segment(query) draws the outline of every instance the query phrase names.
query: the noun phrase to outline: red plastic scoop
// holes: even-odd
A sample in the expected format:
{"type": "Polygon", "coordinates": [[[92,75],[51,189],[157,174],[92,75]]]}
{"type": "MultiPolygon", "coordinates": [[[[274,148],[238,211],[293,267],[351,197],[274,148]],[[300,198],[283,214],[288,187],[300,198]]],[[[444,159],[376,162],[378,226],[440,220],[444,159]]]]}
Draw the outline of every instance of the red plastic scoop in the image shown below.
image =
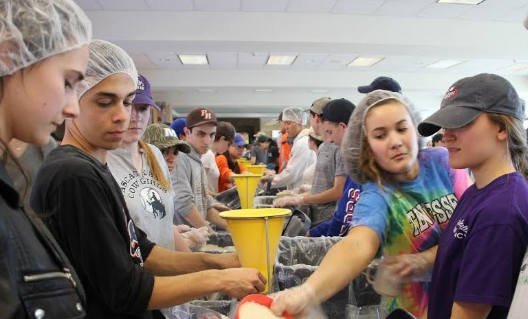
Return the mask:
{"type": "MultiPolygon", "coordinates": [[[[236,314],[235,315],[235,319],[248,319],[246,318],[240,318],[239,316],[240,310],[243,305],[248,302],[253,302],[259,304],[268,308],[271,307],[273,300],[272,298],[265,295],[257,294],[252,294],[243,298],[240,302],[237,308],[236,314]]],[[[285,312],[281,315],[287,319],[293,319],[293,318],[289,313],[285,312]]]]}

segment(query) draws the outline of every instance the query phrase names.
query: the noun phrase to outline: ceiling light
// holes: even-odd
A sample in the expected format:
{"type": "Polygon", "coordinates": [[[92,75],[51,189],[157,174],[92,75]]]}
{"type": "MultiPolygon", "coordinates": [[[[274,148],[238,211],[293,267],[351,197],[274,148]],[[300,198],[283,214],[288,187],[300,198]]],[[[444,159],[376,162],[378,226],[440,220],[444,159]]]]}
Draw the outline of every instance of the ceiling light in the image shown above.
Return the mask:
{"type": "Polygon", "coordinates": [[[266,65],[291,65],[295,60],[297,56],[295,55],[270,55],[268,58],[266,65]]]}
{"type": "Polygon", "coordinates": [[[373,57],[358,57],[348,64],[348,66],[363,67],[369,67],[374,65],[384,59],[385,58],[373,57]]]}
{"type": "Polygon", "coordinates": [[[486,0],[437,0],[437,3],[441,3],[456,4],[464,4],[473,5],[477,5],[481,3],[486,0]]]}
{"type": "Polygon", "coordinates": [[[178,55],[180,59],[182,64],[187,65],[206,65],[208,64],[208,60],[206,55],[204,54],[195,54],[191,55],[178,55]]]}
{"type": "Polygon", "coordinates": [[[511,65],[504,68],[499,71],[508,72],[519,72],[528,70],[528,63],[517,63],[512,65],[511,65]]]}
{"type": "Polygon", "coordinates": [[[442,69],[446,69],[462,63],[465,61],[457,60],[449,60],[445,59],[447,60],[440,60],[436,62],[426,66],[425,68],[442,69]]]}
{"type": "Polygon", "coordinates": [[[213,93],[217,90],[210,88],[206,88],[204,89],[198,89],[197,91],[200,93],[213,93]]]}
{"type": "Polygon", "coordinates": [[[274,91],[271,89],[255,89],[255,92],[258,93],[270,93],[274,91]]]}

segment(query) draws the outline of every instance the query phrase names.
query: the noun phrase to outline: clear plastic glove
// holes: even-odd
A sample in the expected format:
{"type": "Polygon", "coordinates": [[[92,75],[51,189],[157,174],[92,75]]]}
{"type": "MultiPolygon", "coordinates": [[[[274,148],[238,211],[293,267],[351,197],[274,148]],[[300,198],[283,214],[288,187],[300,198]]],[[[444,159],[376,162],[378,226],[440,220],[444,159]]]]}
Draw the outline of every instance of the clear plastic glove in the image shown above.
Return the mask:
{"type": "Polygon", "coordinates": [[[179,225],[176,225],[177,228],[180,233],[186,232],[191,230],[191,227],[187,225],[183,224],[179,225]]]}
{"type": "Polygon", "coordinates": [[[209,237],[208,228],[207,226],[204,226],[200,228],[191,228],[189,231],[182,233],[182,237],[186,240],[187,244],[191,250],[192,251],[198,251],[202,249],[206,244],[209,237]]]}
{"type": "MultiPolygon", "coordinates": [[[[274,299],[270,309],[275,315],[279,316],[286,311],[295,318],[301,318],[306,315],[313,312],[313,310],[317,308],[317,304],[315,293],[312,287],[306,283],[299,286],[279,292],[270,296],[274,299]]],[[[317,318],[321,318],[318,315],[317,318]]]]}
{"type": "Polygon", "coordinates": [[[313,185],[308,184],[304,184],[299,187],[300,194],[301,193],[309,192],[311,190],[312,186],[313,185]]]}
{"type": "Polygon", "coordinates": [[[280,207],[297,206],[301,206],[303,203],[303,197],[299,196],[286,196],[278,198],[273,202],[273,203],[275,207],[280,207]]]}
{"type": "Polygon", "coordinates": [[[418,281],[427,281],[428,276],[434,264],[432,262],[427,256],[422,253],[415,254],[404,254],[396,256],[389,256],[384,258],[384,263],[386,263],[397,276],[399,276],[400,280],[405,282],[418,281]]]}

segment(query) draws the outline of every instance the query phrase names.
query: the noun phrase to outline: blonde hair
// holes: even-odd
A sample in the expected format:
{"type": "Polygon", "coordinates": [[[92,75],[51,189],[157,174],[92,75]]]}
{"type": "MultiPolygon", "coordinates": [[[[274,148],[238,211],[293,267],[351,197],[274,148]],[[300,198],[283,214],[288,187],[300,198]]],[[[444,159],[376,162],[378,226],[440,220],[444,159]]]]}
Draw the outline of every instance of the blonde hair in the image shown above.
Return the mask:
{"type": "Polygon", "coordinates": [[[528,147],[527,134],[521,121],[511,116],[507,115],[492,113],[486,113],[491,122],[496,124],[508,133],[507,148],[512,162],[516,170],[523,175],[528,182],[528,147]]]}
{"type": "Polygon", "coordinates": [[[161,186],[165,191],[169,191],[172,186],[166,177],[151,147],[144,141],[140,140],[139,143],[139,147],[144,150],[147,158],[147,163],[151,170],[155,179],[159,182],[161,186]]]}

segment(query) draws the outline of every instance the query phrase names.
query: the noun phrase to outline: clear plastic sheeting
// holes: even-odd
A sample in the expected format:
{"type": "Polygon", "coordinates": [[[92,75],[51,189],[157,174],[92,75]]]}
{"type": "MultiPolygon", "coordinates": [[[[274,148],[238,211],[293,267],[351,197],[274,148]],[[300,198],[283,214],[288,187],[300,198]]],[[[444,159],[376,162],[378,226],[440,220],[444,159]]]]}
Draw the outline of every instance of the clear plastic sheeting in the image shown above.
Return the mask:
{"type": "MultiPolygon", "coordinates": [[[[277,259],[274,269],[274,291],[283,290],[297,286],[305,282],[316,270],[330,249],[343,238],[339,237],[320,237],[316,238],[304,237],[281,237],[277,259]]],[[[381,296],[375,292],[362,273],[347,286],[321,305],[324,311],[329,318],[343,319],[357,319],[378,318],[370,315],[378,312],[369,309],[379,309],[381,296]]]]}
{"type": "Polygon", "coordinates": [[[273,202],[277,197],[278,196],[256,196],[254,199],[254,205],[253,207],[258,209],[259,208],[272,208],[274,207],[273,202]]]}
{"type": "Polygon", "coordinates": [[[240,200],[236,186],[232,188],[218,194],[215,198],[217,201],[225,205],[231,209],[231,210],[240,209],[241,207],[240,200]]]}
{"type": "Polygon", "coordinates": [[[219,254],[235,252],[236,250],[234,246],[232,238],[228,232],[217,232],[209,235],[208,243],[200,250],[203,252],[217,254],[219,254]]]}
{"type": "Polygon", "coordinates": [[[346,310],[346,319],[382,319],[386,318],[387,314],[379,305],[358,307],[351,305],[347,305],[346,310]]]}

